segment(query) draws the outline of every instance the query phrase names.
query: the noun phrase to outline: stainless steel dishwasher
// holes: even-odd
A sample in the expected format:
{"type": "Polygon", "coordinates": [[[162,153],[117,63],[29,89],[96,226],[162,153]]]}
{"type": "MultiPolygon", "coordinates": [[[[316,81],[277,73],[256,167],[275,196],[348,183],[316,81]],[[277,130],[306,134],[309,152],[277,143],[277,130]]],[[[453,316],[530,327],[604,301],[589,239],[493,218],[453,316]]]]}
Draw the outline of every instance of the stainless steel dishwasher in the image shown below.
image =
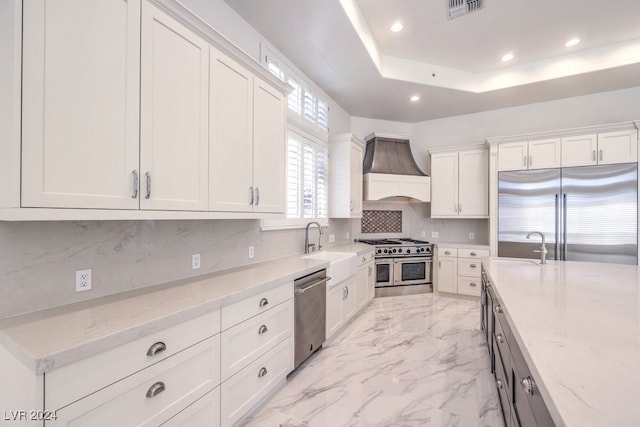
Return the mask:
{"type": "Polygon", "coordinates": [[[295,294],[294,299],[295,323],[295,345],[294,360],[296,368],[313,353],[320,348],[325,339],[326,315],[326,282],[331,278],[326,276],[326,271],[324,269],[300,278],[294,281],[295,294]]]}

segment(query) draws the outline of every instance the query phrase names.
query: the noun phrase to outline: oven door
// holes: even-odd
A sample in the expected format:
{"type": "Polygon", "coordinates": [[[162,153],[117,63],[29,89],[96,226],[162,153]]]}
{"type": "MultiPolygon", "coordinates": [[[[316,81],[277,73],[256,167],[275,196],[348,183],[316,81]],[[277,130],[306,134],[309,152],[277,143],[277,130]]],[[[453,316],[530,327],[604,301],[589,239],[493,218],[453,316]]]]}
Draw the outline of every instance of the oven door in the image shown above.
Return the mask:
{"type": "Polygon", "coordinates": [[[411,258],[394,259],[394,277],[393,286],[403,285],[422,284],[432,283],[432,266],[433,260],[425,257],[417,257],[411,258]]]}
{"type": "Polygon", "coordinates": [[[382,287],[393,286],[394,278],[394,266],[393,259],[379,259],[375,261],[376,272],[375,273],[375,287],[382,287]]]}

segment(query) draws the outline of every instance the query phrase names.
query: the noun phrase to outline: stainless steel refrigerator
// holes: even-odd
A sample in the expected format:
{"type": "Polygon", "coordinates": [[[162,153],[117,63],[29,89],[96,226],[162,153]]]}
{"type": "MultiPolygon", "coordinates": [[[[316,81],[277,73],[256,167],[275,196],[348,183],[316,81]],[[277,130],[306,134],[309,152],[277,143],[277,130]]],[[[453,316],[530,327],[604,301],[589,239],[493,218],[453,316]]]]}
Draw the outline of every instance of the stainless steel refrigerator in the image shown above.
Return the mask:
{"type": "Polygon", "coordinates": [[[532,236],[530,240],[525,238],[529,231],[540,231],[545,235],[548,252],[547,259],[618,263],[638,265],[638,241],[637,226],[638,222],[637,199],[638,181],[637,164],[610,165],[504,172],[499,172],[498,189],[498,257],[538,258],[539,254],[532,252],[540,248],[540,237],[532,236]]]}

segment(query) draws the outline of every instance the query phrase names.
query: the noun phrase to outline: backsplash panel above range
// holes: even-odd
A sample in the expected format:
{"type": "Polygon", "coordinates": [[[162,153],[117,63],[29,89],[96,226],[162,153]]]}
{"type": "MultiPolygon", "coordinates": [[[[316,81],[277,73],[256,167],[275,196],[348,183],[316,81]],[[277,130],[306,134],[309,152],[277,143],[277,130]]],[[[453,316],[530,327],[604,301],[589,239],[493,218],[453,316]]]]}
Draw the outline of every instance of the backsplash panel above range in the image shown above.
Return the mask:
{"type": "Polygon", "coordinates": [[[402,210],[363,210],[363,214],[361,222],[361,233],[402,233],[403,229],[402,224],[402,210]]]}

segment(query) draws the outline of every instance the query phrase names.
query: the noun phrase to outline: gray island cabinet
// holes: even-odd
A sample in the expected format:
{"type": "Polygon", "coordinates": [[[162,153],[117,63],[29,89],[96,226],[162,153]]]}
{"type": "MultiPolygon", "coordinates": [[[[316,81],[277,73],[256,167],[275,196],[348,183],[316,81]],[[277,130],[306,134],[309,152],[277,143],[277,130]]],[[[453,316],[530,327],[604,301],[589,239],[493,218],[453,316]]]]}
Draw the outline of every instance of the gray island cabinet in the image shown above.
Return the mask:
{"type": "Polygon", "coordinates": [[[551,261],[544,265],[535,260],[500,258],[484,258],[482,262],[481,326],[486,340],[506,426],[583,426],[640,425],[640,410],[635,397],[635,388],[640,380],[640,278],[638,266],[597,263],[563,262],[551,261]]]}

